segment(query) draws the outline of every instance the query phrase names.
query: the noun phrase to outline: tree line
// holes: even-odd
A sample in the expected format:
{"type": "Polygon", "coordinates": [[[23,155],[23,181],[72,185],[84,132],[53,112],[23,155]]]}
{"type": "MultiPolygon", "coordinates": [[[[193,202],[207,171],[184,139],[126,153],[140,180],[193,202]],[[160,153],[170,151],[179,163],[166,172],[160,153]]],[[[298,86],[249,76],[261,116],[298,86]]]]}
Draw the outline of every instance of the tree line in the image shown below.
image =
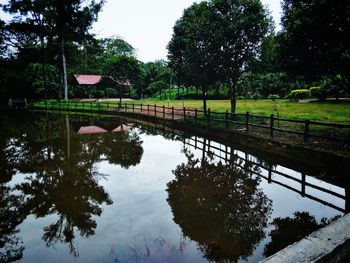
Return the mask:
{"type": "Polygon", "coordinates": [[[285,0],[281,1],[283,11],[281,20],[282,30],[276,33],[268,10],[262,4],[260,0],[210,0],[196,3],[184,11],[183,16],[176,22],[172,39],[168,46],[170,64],[174,71],[178,83],[200,87],[203,94],[203,108],[206,109],[206,97],[209,88],[221,85],[228,87],[232,113],[236,109],[236,99],[240,97],[252,98],[265,97],[286,97],[291,90],[299,90],[291,94],[301,96],[307,87],[317,87],[312,90],[317,97],[336,96],[349,94],[349,65],[350,59],[349,55],[350,45],[348,38],[350,31],[350,2],[345,0],[329,1],[331,0],[316,1],[285,0]]]}
{"type": "Polygon", "coordinates": [[[17,1],[11,0],[1,6],[2,10],[14,16],[10,21],[0,21],[0,93],[3,101],[11,97],[25,97],[33,99],[100,97],[113,97],[118,95],[119,89],[110,85],[79,87],[73,84],[73,74],[96,74],[112,76],[117,79],[128,79],[132,85],[128,94],[134,98],[142,98],[158,96],[166,91],[174,95],[171,89],[200,90],[204,110],[206,110],[206,101],[214,93],[231,100],[231,111],[235,111],[237,99],[280,98],[302,98],[309,95],[319,98],[348,96],[350,92],[350,45],[348,36],[350,32],[350,2],[345,0],[301,0],[282,0],[281,31],[276,32],[269,10],[258,0],[209,0],[195,3],[185,10],[174,26],[172,37],[168,45],[168,59],[145,63],[138,60],[135,49],[126,41],[119,37],[100,39],[88,32],[92,25],[96,21],[105,1],[85,1],[79,0],[51,1],[35,0],[17,1]]]}
{"type": "Polygon", "coordinates": [[[88,32],[92,25],[96,21],[104,3],[104,0],[96,1],[68,0],[62,1],[53,0],[49,1],[37,0],[17,1],[11,0],[1,6],[2,10],[12,15],[12,19],[7,22],[0,20],[0,99],[5,102],[12,97],[25,97],[31,99],[60,99],[92,97],[96,98],[117,96],[120,89],[110,84],[95,86],[80,87],[74,84],[74,74],[93,74],[111,76],[117,79],[130,81],[132,85],[130,95],[136,98],[150,95],[155,89],[159,89],[169,85],[171,77],[171,73],[166,61],[162,60],[147,63],[143,63],[136,58],[136,51],[128,42],[118,36],[100,39],[88,32]]]}

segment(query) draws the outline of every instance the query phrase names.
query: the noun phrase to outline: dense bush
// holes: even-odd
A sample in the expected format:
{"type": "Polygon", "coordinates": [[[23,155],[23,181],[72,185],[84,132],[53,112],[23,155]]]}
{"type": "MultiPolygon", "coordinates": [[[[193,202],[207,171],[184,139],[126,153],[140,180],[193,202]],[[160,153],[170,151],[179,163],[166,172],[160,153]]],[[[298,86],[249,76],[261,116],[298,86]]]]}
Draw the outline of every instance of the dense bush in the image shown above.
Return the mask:
{"type": "Polygon", "coordinates": [[[311,96],[315,98],[317,98],[321,100],[326,98],[327,96],[327,91],[322,87],[318,86],[316,87],[312,87],[309,89],[310,95],[311,96]]]}
{"type": "Polygon", "coordinates": [[[266,98],[274,100],[276,99],[280,99],[280,96],[276,94],[268,94],[270,95],[266,98]]]}
{"type": "Polygon", "coordinates": [[[304,99],[308,97],[309,97],[310,93],[308,89],[295,89],[297,90],[293,90],[290,92],[291,98],[295,100],[304,99]]]}
{"type": "Polygon", "coordinates": [[[260,94],[261,98],[267,98],[271,94],[276,94],[281,97],[286,96],[293,88],[297,89],[305,86],[305,83],[303,79],[299,77],[291,77],[282,72],[268,73],[255,73],[247,72],[242,74],[237,85],[237,92],[239,96],[243,96],[248,99],[253,99],[254,94],[256,93],[260,94]]]}
{"type": "Polygon", "coordinates": [[[262,96],[258,93],[257,92],[252,95],[252,99],[257,100],[262,98],[262,96]]]}

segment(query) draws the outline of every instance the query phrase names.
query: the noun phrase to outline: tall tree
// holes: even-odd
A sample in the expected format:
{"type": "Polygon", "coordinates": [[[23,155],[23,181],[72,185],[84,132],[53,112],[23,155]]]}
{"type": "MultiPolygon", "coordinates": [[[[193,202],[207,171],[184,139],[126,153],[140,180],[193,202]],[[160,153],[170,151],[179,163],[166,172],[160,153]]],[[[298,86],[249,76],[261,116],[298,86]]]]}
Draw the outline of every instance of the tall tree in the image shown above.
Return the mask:
{"type": "Polygon", "coordinates": [[[220,26],[216,31],[215,40],[218,44],[219,48],[215,55],[220,66],[221,80],[230,87],[231,112],[235,112],[236,106],[236,90],[237,82],[242,72],[252,57],[256,57],[260,50],[261,43],[264,37],[271,29],[271,19],[262,4],[260,0],[213,0],[213,11],[218,22],[215,24],[220,26]]]}
{"type": "Polygon", "coordinates": [[[131,84],[136,86],[140,84],[141,78],[141,69],[140,62],[136,58],[128,56],[123,55],[116,58],[114,62],[109,65],[108,74],[112,76],[117,86],[120,99],[120,103],[123,96],[125,87],[131,84]]]}
{"type": "Polygon", "coordinates": [[[213,40],[216,36],[217,30],[219,26],[213,18],[212,8],[209,2],[204,1],[200,3],[194,3],[192,6],[185,10],[183,15],[176,23],[174,27],[174,32],[171,40],[168,45],[170,65],[174,72],[176,77],[177,84],[191,86],[196,86],[201,88],[203,95],[203,108],[206,113],[207,107],[206,101],[208,88],[213,85],[218,81],[217,61],[215,61],[213,54],[219,48],[213,40]]]}
{"type": "Polygon", "coordinates": [[[87,31],[91,26],[93,22],[97,20],[97,16],[102,7],[104,0],[97,1],[93,0],[83,1],[85,0],[30,0],[22,1],[10,0],[7,4],[2,6],[4,11],[14,14],[20,13],[20,16],[16,16],[13,21],[13,25],[20,26],[26,28],[28,32],[35,35],[40,38],[43,44],[44,38],[48,41],[54,41],[59,43],[61,60],[61,81],[64,92],[64,98],[68,100],[68,89],[66,64],[65,45],[66,41],[72,41],[81,42],[86,36],[87,31]]]}
{"type": "Polygon", "coordinates": [[[269,32],[271,21],[260,0],[212,0],[193,5],[185,11],[183,17],[175,24],[173,37],[168,46],[170,63],[177,75],[185,84],[198,86],[202,87],[204,96],[204,109],[205,107],[205,98],[206,88],[218,82],[230,85],[231,112],[235,112],[236,104],[236,86],[239,77],[244,68],[252,57],[257,56],[262,39],[269,32]]]}
{"type": "Polygon", "coordinates": [[[93,0],[89,1],[77,0],[54,0],[53,4],[54,10],[51,17],[56,35],[61,46],[61,53],[62,71],[61,75],[64,92],[64,98],[68,100],[68,93],[67,74],[66,67],[65,46],[65,42],[69,40],[82,41],[86,35],[87,31],[91,26],[93,22],[97,20],[97,16],[102,7],[104,0],[101,0],[97,2],[93,0]]]}
{"type": "MultiPolygon", "coordinates": [[[[282,0],[282,7],[283,11],[282,20],[282,32],[280,42],[282,60],[286,69],[291,73],[303,75],[309,80],[317,80],[326,75],[335,75],[340,74],[350,80],[350,37],[350,2],[346,0],[282,0]]],[[[350,84],[348,92],[350,93],[350,84]]]]}

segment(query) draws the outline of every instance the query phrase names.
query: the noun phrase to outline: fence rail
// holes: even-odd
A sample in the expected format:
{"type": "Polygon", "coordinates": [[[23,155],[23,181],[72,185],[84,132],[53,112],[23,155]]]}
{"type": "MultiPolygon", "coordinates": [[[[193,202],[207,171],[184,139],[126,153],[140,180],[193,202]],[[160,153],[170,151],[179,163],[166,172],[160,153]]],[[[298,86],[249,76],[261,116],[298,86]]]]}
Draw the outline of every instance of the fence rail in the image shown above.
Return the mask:
{"type": "Polygon", "coordinates": [[[181,107],[183,108],[168,107],[164,105],[160,106],[155,104],[153,105],[137,103],[95,102],[59,101],[39,101],[32,102],[31,106],[49,109],[66,109],[71,110],[76,109],[96,111],[118,111],[132,112],[161,118],[191,122],[197,125],[201,125],[209,127],[218,127],[228,129],[239,129],[249,133],[251,128],[255,128],[269,131],[269,136],[274,137],[276,132],[298,135],[306,142],[311,138],[323,139],[329,141],[333,141],[346,143],[350,143],[350,124],[341,124],[322,122],[317,121],[289,119],[277,117],[272,114],[269,116],[255,115],[248,112],[244,113],[218,112],[214,112],[210,109],[206,112],[200,109],[181,107]],[[286,127],[281,127],[281,123],[285,123],[286,127]]]}
{"type": "Polygon", "coordinates": [[[349,196],[346,195],[346,191],[342,194],[329,188],[328,183],[321,180],[316,184],[308,182],[311,176],[301,173],[297,176],[292,176],[284,173],[282,167],[277,166],[274,169],[272,164],[267,165],[251,159],[249,155],[245,154],[245,158],[234,152],[228,146],[216,143],[218,146],[214,146],[210,140],[204,141],[196,137],[186,138],[183,142],[186,149],[188,147],[197,150],[201,150],[207,155],[214,156],[220,160],[227,163],[234,162],[235,166],[241,169],[249,172],[249,173],[264,179],[270,183],[274,183],[299,194],[303,197],[305,197],[337,210],[345,213],[350,211],[346,210],[347,205],[340,207],[332,201],[335,198],[349,202],[349,196]],[[316,190],[325,195],[326,199],[322,199],[318,196],[312,194],[316,190]],[[255,170],[259,167],[260,171],[255,170]],[[284,178],[288,181],[282,179],[284,178]]]}

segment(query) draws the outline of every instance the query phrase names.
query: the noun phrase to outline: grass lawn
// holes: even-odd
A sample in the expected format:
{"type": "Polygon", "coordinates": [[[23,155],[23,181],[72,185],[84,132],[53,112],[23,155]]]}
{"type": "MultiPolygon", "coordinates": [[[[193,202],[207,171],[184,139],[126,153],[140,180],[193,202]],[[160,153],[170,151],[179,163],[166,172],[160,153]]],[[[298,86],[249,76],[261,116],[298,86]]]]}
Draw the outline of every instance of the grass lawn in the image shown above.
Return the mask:
{"type": "MultiPolygon", "coordinates": [[[[329,101],[327,102],[297,102],[286,100],[278,100],[274,101],[270,100],[237,100],[237,113],[244,113],[248,111],[252,114],[263,115],[268,116],[272,114],[277,115],[277,112],[273,109],[277,109],[279,117],[295,119],[305,119],[330,122],[343,123],[350,123],[350,101],[343,101],[338,103],[329,101]]],[[[202,108],[203,104],[201,100],[143,100],[135,100],[134,103],[140,103],[153,105],[153,104],[170,106],[185,107],[202,108]]],[[[223,112],[230,108],[230,100],[207,100],[207,107],[214,111],[221,111],[223,112]]]]}

